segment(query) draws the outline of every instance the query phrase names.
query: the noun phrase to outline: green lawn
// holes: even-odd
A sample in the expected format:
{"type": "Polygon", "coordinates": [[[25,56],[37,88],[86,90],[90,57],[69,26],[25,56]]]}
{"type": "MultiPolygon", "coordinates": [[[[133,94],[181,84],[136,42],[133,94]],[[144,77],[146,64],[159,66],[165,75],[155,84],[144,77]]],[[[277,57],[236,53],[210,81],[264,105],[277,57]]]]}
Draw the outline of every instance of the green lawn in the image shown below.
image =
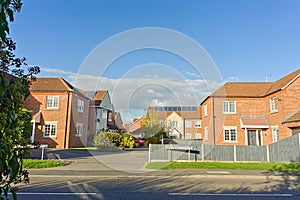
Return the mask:
{"type": "Polygon", "coordinates": [[[53,160],[39,160],[29,159],[25,159],[23,163],[23,168],[27,169],[38,168],[51,168],[61,166],[65,166],[69,164],[68,162],[64,162],[53,160]]]}
{"type": "Polygon", "coordinates": [[[164,170],[177,169],[216,169],[237,170],[235,169],[244,170],[257,170],[270,171],[291,172],[300,172],[300,163],[278,163],[274,162],[266,163],[268,162],[256,163],[240,163],[218,162],[155,162],[153,163],[149,163],[147,167],[149,169],[160,169],[164,170]]]}
{"type": "Polygon", "coordinates": [[[84,147],[80,148],[70,148],[67,150],[74,150],[87,151],[95,151],[98,149],[95,147],[84,147]]]}

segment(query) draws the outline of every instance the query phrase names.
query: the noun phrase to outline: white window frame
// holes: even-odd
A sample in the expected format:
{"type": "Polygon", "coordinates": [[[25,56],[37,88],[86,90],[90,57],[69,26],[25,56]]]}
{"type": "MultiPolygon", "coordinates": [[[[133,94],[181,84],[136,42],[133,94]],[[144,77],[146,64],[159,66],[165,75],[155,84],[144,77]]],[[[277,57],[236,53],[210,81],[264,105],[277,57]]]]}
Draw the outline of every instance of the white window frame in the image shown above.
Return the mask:
{"type": "Polygon", "coordinates": [[[194,127],[197,128],[201,128],[201,120],[196,120],[195,123],[194,127]]]}
{"type": "Polygon", "coordinates": [[[208,115],[208,107],[206,103],[204,106],[204,117],[207,117],[208,115]]]}
{"type": "Polygon", "coordinates": [[[178,121],[172,120],[169,121],[169,126],[172,128],[178,128],[178,121]]]}
{"type": "Polygon", "coordinates": [[[270,111],[271,113],[278,112],[277,103],[277,99],[278,98],[274,97],[270,99],[270,111]]]}
{"type": "Polygon", "coordinates": [[[59,96],[54,96],[50,95],[46,97],[46,108],[49,109],[58,109],[59,107],[59,96]]]}
{"type": "Polygon", "coordinates": [[[279,141],[279,130],[278,126],[273,126],[271,127],[272,131],[272,142],[274,143],[279,141]]]}
{"type": "Polygon", "coordinates": [[[223,113],[226,114],[235,114],[236,112],[236,101],[223,101],[223,113]]]}
{"type": "Polygon", "coordinates": [[[81,137],[83,135],[84,129],[84,124],[82,123],[76,123],[76,136],[81,137]]]}
{"type": "Polygon", "coordinates": [[[57,133],[57,122],[45,122],[44,127],[44,131],[43,136],[46,137],[56,137],[57,133]],[[48,130],[47,132],[49,132],[49,134],[50,135],[46,135],[46,128],[47,130],[48,125],[49,127],[49,131],[48,130]],[[54,131],[54,134],[51,133],[54,131]]]}
{"type": "Polygon", "coordinates": [[[223,130],[224,136],[224,141],[227,142],[237,142],[237,127],[224,127],[224,132],[223,130]],[[235,134],[234,138],[235,138],[234,140],[232,139],[233,135],[232,136],[232,132],[233,130],[235,134]],[[226,133],[228,130],[228,139],[226,139],[226,133]]]}
{"type": "Polygon", "coordinates": [[[192,126],[192,121],[190,120],[185,120],[185,128],[191,128],[192,126]]]}
{"type": "Polygon", "coordinates": [[[208,141],[209,134],[208,129],[208,127],[205,127],[204,130],[204,140],[207,141],[208,141]]]}
{"type": "Polygon", "coordinates": [[[78,99],[77,107],[77,111],[80,112],[84,112],[84,101],[80,99],[78,99]]]}

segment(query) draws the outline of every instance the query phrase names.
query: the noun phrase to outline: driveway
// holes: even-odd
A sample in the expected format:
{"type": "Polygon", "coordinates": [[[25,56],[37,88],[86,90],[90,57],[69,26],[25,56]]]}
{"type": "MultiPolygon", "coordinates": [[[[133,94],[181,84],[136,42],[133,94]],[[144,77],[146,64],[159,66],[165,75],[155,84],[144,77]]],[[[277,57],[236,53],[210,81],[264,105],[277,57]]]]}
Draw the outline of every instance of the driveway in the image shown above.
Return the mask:
{"type": "MultiPolygon", "coordinates": [[[[45,153],[45,159],[57,159],[66,160],[71,162],[71,164],[67,166],[54,168],[51,170],[70,170],[81,171],[104,170],[114,170],[123,172],[134,173],[143,173],[151,170],[144,169],[148,162],[148,151],[131,151],[109,152],[88,151],[74,150],[66,150],[50,149],[46,149],[44,155],[45,153]]],[[[41,158],[41,149],[33,150],[32,157],[35,158],[41,158]]]]}

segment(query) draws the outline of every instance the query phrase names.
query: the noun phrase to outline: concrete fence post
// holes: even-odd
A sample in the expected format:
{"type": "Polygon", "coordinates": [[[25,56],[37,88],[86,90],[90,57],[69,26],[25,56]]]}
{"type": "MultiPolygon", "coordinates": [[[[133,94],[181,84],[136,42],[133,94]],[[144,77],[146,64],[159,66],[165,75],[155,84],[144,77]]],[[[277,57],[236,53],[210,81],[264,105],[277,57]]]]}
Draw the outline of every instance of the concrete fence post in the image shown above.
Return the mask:
{"type": "Polygon", "coordinates": [[[148,157],[148,162],[151,163],[151,143],[149,143],[148,157]]]}
{"type": "Polygon", "coordinates": [[[270,162],[270,156],[269,149],[269,145],[266,146],[267,150],[266,148],[267,152],[267,162],[270,162]]]}
{"type": "Polygon", "coordinates": [[[204,144],[202,142],[201,147],[201,153],[202,161],[204,161],[204,144]]]}
{"type": "Polygon", "coordinates": [[[238,161],[237,160],[236,149],[236,145],[234,145],[234,162],[238,161]]]}

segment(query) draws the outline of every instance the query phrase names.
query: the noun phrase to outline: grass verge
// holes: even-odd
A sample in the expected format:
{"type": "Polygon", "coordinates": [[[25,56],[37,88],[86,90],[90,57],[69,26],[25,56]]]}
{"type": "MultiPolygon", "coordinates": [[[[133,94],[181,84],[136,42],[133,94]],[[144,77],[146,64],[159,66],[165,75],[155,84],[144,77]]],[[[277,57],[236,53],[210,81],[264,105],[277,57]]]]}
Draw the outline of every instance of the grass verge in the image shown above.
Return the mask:
{"type": "Polygon", "coordinates": [[[300,163],[280,163],[274,162],[266,163],[268,162],[256,163],[239,163],[217,162],[155,162],[153,163],[149,163],[147,166],[148,169],[160,169],[164,170],[179,169],[218,169],[235,170],[239,169],[240,170],[256,170],[269,171],[290,172],[300,172],[300,163]]]}
{"type": "Polygon", "coordinates": [[[95,147],[84,147],[80,148],[70,148],[67,150],[74,150],[87,151],[95,151],[98,149],[95,147]]]}
{"type": "Polygon", "coordinates": [[[39,160],[29,159],[25,159],[23,163],[23,167],[24,169],[41,168],[51,168],[61,166],[65,166],[69,164],[68,162],[64,162],[53,160],[39,160]]]}

